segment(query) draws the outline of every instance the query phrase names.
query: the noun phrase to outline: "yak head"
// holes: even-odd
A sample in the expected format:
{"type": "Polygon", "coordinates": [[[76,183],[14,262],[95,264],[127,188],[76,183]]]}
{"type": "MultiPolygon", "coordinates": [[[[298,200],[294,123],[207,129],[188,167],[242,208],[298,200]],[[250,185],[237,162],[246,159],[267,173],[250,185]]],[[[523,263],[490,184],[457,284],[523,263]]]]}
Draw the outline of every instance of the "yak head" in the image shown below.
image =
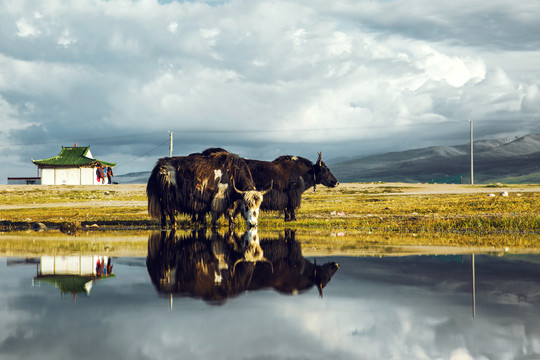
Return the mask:
{"type": "Polygon", "coordinates": [[[318,289],[320,297],[323,298],[323,289],[328,283],[339,268],[339,264],[335,262],[329,262],[321,266],[317,266],[316,260],[314,260],[315,269],[313,277],[313,281],[318,289]]]}
{"type": "Polygon", "coordinates": [[[320,151],[318,154],[318,158],[314,166],[314,170],[316,183],[326,185],[324,186],[333,187],[339,185],[339,181],[333,175],[330,170],[322,160],[322,154],[320,151]]]}
{"type": "Polygon", "coordinates": [[[262,247],[261,249],[259,238],[257,234],[257,228],[252,228],[247,230],[240,240],[239,248],[241,249],[242,257],[236,261],[233,267],[233,275],[235,272],[236,266],[240,263],[249,263],[256,264],[260,262],[268,263],[271,267],[273,273],[273,264],[268,260],[264,257],[264,253],[262,247]]]}
{"type": "Polygon", "coordinates": [[[234,190],[242,196],[241,205],[241,209],[242,215],[247,222],[248,228],[252,227],[256,227],[258,223],[258,217],[263,199],[263,196],[268,193],[272,189],[273,185],[273,180],[269,189],[262,191],[253,190],[241,191],[236,188],[233,183],[234,190]]]}

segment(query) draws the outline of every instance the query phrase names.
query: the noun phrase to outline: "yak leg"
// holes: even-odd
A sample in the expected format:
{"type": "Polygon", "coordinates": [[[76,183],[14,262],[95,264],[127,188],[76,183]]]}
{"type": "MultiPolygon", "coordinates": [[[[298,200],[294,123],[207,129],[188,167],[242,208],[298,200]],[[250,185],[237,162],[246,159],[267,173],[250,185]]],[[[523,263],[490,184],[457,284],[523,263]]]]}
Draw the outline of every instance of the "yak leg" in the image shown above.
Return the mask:
{"type": "Polygon", "coordinates": [[[161,211],[160,222],[161,228],[164,229],[167,227],[167,217],[162,203],[161,206],[160,213],[161,211]]]}
{"type": "Polygon", "coordinates": [[[285,222],[294,221],[296,220],[294,212],[294,209],[292,209],[288,207],[289,208],[286,208],[284,212],[285,214],[285,222]]]}
{"type": "Polygon", "coordinates": [[[235,226],[234,222],[236,217],[241,211],[241,201],[239,200],[233,203],[227,210],[229,225],[229,231],[233,231],[235,227],[235,226]]]}
{"type": "Polygon", "coordinates": [[[171,229],[176,230],[176,226],[175,211],[171,211],[169,215],[170,220],[171,224],[171,229]]]}
{"type": "Polygon", "coordinates": [[[211,214],[211,223],[212,229],[216,229],[217,227],[217,223],[219,219],[220,215],[220,214],[214,211],[211,214]]]}
{"type": "Polygon", "coordinates": [[[228,218],[229,232],[231,232],[234,230],[235,226],[234,219],[235,221],[236,214],[234,210],[230,210],[226,213],[228,213],[228,218]]]}
{"type": "Polygon", "coordinates": [[[284,213],[284,221],[286,222],[290,221],[290,214],[287,208],[286,210],[285,208],[284,213]]]}
{"type": "Polygon", "coordinates": [[[290,221],[296,221],[295,212],[295,211],[293,207],[290,211],[290,221]]]}
{"type": "Polygon", "coordinates": [[[291,221],[296,221],[295,213],[295,209],[292,207],[287,207],[287,209],[285,209],[285,220],[286,222],[291,221]]]}
{"type": "Polygon", "coordinates": [[[204,227],[206,227],[206,213],[204,212],[199,212],[197,216],[198,218],[198,222],[204,227]]]}
{"type": "Polygon", "coordinates": [[[196,212],[192,213],[192,224],[197,224],[202,226],[206,226],[206,214],[203,210],[202,212],[196,212]]]}

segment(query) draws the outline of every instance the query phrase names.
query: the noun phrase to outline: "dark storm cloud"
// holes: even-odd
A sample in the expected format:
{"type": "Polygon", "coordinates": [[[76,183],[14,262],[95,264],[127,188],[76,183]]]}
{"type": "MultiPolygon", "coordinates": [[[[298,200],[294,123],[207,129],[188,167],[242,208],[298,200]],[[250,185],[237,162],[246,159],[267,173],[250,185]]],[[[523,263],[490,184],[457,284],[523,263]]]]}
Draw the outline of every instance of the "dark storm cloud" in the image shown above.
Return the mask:
{"type": "Polygon", "coordinates": [[[0,176],[28,176],[35,172],[29,158],[44,158],[57,154],[60,148],[76,142],[91,146],[93,153],[121,164],[128,163],[131,171],[144,171],[152,167],[157,157],[168,155],[168,130],[175,133],[174,154],[182,155],[218,145],[247,157],[272,159],[284,153],[307,156],[322,150],[326,157],[352,156],[431,145],[453,145],[468,142],[468,119],[475,119],[478,139],[540,132],[539,113],[540,54],[537,40],[539,8],[533,0],[510,4],[506,1],[434,3],[422,0],[406,2],[384,1],[286,2],[246,1],[240,0],[223,2],[85,1],[70,4],[54,0],[46,3],[0,1],[4,10],[0,16],[0,155],[5,163],[0,176]]]}

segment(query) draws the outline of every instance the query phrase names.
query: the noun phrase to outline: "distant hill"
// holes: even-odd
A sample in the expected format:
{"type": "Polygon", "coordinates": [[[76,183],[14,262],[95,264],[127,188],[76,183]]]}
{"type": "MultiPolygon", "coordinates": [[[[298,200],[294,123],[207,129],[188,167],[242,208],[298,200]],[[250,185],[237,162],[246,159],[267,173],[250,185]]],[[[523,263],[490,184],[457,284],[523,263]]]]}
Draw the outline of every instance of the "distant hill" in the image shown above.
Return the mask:
{"type": "MultiPolygon", "coordinates": [[[[453,182],[461,176],[463,183],[470,183],[470,144],[463,145],[432,147],[355,158],[345,161],[333,162],[330,166],[332,173],[342,182],[371,182],[375,181],[394,182],[453,182]]],[[[482,183],[500,182],[509,183],[540,183],[540,134],[519,137],[474,142],[474,183],[482,183]]]]}
{"type": "MultiPolygon", "coordinates": [[[[470,144],[463,145],[432,147],[402,151],[349,159],[341,158],[326,161],[334,175],[342,182],[372,182],[376,181],[393,182],[441,182],[453,182],[461,176],[463,183],[470,183],[470,144]]],[[[510,183],[540,183],[540,134],[518,137],[492,140],[478,141],[474,143],[474,183],[491,183],[495,182],[510,183]]],[[[146,184],[151,171],[131,173],[115,176],[113,181],[123,184],[146,184]]]]}
{"type": "Polygon", "coordinates": [[[121,184],[146,184],[150,175],[151,171],[147,171],[145,172],[136,172],[120,175],[118,175],[113,177],[113,181],[118,183],[121,184]]]}

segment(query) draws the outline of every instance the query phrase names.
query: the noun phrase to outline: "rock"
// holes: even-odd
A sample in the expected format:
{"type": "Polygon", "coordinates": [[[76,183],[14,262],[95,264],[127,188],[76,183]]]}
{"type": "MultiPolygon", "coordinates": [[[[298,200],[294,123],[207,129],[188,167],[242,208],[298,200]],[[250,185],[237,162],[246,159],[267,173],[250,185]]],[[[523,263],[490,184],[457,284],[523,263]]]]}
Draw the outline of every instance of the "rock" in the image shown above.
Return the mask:
{"type": "Polygon", "coordinates": [[[81,223],[77,221],[73,222],[65,222],[61,224],[60,229],[61,232],[70,235],[74,234],[77,230],[81,228],[81,223]]]}
{"type": "Polygon", "coordinates": [[[38,222],[32,224],[32,230],[40,232],[41,231],[47,230],[47,226],[45,224],[38,222]]]}

